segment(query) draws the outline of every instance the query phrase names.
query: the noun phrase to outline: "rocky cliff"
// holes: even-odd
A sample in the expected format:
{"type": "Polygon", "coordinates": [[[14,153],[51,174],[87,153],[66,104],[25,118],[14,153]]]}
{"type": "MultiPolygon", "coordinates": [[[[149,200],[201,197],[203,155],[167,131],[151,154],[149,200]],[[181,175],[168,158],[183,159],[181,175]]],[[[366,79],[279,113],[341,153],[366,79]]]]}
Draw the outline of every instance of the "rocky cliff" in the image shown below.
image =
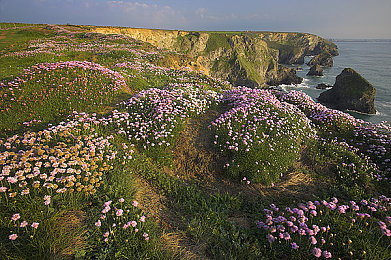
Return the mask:
{"type": "Polygon", "coordinates": [[[252,87],[264,87],[270,85],[300,83],[302,79],[297,76],[294,70],[281,66],[280,63],[285,64],[304,63],[305,55],[315,55],[327,50],[333,55],[337,55],[338,51],[334,44],[315,35],[300,33],[247,32],[189,32],[173,30],[163,30],[109,27],[93,27],[96,32],[107,34],[123,34],[142,41],[148,42],[160,48],[165,48],[185,53],[194,59],[194,60],[205,73],[228,80],[235,85],[244,85],[252,87]]]}

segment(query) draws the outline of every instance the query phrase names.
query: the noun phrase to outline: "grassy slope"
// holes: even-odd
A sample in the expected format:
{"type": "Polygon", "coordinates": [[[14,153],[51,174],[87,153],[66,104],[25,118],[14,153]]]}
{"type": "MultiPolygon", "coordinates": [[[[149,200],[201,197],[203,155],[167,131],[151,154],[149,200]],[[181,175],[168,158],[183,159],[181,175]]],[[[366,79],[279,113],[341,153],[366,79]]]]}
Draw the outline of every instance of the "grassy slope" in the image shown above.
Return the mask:
{"type": "MultiPolygon", "coordinates": [[[[297,160],[273,186],[253,183],[248,184],[240,179],[227,177],[224,167],[227,155],[219,152],[213,144],[214,137],[208,126],[214,120],[230,108],[226,104],[209,107],[205,113],[187,119],[176,134],[173,147],[161,151],[136,149],[131,162],[111,162],[112,168],[103,175],[102,185],[92,196],[77,193],[52,197],[53,211],[40,215],[39,209],[48,210],[40,204],[25,208],[22,200],[11,207],[2,196],[1,234],[3,243],[0,249],[0,254],[4,257],[27,259],[34,257],[38,259],[57,257],[63,258],[75,256],[82,258],[106,257],[110,258],[126,256],[133,258],[167,259],[178,258],[243,259],[276,258],[288,255],[292,258],[310,258],[312,254],[304,253],[299,254],[289,249],[289,243],[271,251],[264,234],[253,223],[264,216],[264,209],[273,202],[282,208],[307,200],[326,199],[336,196],[342,200],[358,200],[383,193],[390,196],[388,188],[368,180],[356,181],[345,177],[352,173],[348,168],[346,176],[340,176],[339,166],[354,159],[357,164],[363,163],[355,154],[340,148],[316,142],[303,145],[297,160]],[[132,220],[138,215],[145,214],[148,220],[147,225],[151,239],[149,244],[138,238],[119,237],[117,243],[107,246],[92,230],[102,208],[102,203],[109,200],[117,200],[122,197],[128,202],[138,200],[140,210],[131,208],[132,220]],[[43,230],[38,230],[31,244],[12,243],[7,249],[10,217],[16,211],[40,221],[43,230]],[[61,231],[57,226],[64,226],[61,231]],[[63,225],[71,221],[69,226],[63,225]],[[8,250],[14,248],[21,251],[8,250]]],[[[88,112],[106,113],[116,107],[115,103],[129,98],[130,94],[151,87],[162,87],[184,76],[162,75],[154,73],[152,68],[140,71],[133,68],[112,68],[115,63],[134,60],[135,56],[126,51],[64,51],[62,56],[39,54],[27,57],[3,57],[5,53],[25,50],[30,40],[39,39],[52,39],[56,34],[52,31],[35,26],[28,29],[15,29],[0,31],[1,62],[0,69],[0,80],[7,81],[35,63],[76,60],[92,61],[121,72],[125,77],[127,87],[119,91],[103,106],[90,107],[88,112]]],[[[383,255],[374,252],[388,240],[377,243],[369,236],[358,243],[354,242],[352,247],[334,247],[337,255],[349,257],[349,253],[362,254],[362,245],[373,258],[381,259],[391,254],[386,248],[383,255]]],[[[130,141],[109,128],[98,128],[94,131],[104,136],[115,135],[112,148],[120,152],[123,143],[130,145],[130,141]]],[[[6,135],[11,136],[16,131],[23,132],[43,129],[47,122],[12,130],[6,135]]],[[[213,81],[204,76],[194,75],[194,82],[213,89],[213,81]]],[[[83,38],[80,34],[71,39],[79,43],[96,43],[94,38],[83,38]]],[[[137,42],[132,48],[139,50],[154,51],[151,46],[137,42]]],[[[143,62],[158,63],[153,53],[142,57],[143,62]]],[[[344,243],[349,239],[341,230],[341,236],[337,236],[336,245],[344,243]]],[[[335,226],[344,224],[340,218],[333,218],[335,226]]],[[[64,119],[66,115],[49,123],[55,124],[64,119]]],[[[358,237],[358,231],[351,234],[352,239],[358,237]]],[[[51,145],[66,139],[59,137],[51,145]]],[[[79,112],[84,111],[88,107],[80,107],[79,112]]],[[[107,42],[116,43],[116,39],[107,42]]],[[[68,30],[76,30],[70,26],[68,30]]]]}

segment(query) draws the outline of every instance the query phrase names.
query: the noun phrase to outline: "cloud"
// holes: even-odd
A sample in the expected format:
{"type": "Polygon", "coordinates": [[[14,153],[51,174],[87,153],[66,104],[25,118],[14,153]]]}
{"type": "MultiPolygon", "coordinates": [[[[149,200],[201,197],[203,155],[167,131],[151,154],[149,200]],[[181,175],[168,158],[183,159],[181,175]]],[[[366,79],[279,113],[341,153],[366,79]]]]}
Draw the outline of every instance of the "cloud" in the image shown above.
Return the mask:
{"type": "Polygon", "coordinates": [[[126,12],[131,12],[135,11],[140,8],[142,8],[146,9],[151,7],[148,4],[136,2],[132,2],[116,1],[108,1],[107,4],[108,4],[110,8],[118,9],[118,8],[122,9],[126,12]]]}
{"type": "Polygon", "coordinates": [[[199,8],[195,10],[195,14],[199,16],[203,19],[204,18],[207,11],[207,9],[205,8],[199,8]]]}
{"type": "Polygon", "coordinates": [[[149,4],[141,2],[131,2],[119,0],[112,0],[106,2],[107,11],[105,12],[107,16],[111,17],[111,21],[121,25],[136,26],[143,27],[166,28],[173,28],[178,27],[178,24],[183,24],[187,23],[185,16],[179,11],[175,9],[168,5],[149,4]]]}

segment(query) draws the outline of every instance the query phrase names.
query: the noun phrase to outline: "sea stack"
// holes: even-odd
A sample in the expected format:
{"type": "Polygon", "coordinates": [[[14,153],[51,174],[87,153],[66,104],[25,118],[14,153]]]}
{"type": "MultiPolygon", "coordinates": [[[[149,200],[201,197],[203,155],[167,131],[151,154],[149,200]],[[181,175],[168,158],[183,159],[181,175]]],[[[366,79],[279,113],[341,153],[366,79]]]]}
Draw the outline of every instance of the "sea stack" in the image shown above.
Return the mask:
{"type": "Polygon", "coordinates": [[[325,67],[332,67],[333,65],[333,57],[328,51],[324,51],[322,52],[311,59],[311,60],[306,64],[310,66],[319,65],[325,67]]]}
{"type": "Polygon", "coordinates": [[[318,99],[320,102],[342,110],[347,109],[370,114],[375,114],[376,112],[374,102],[376,90],[370,83],[354,70],[350,68],[345,68],[336,78],[335,84],[331,89],[321,93],[318,99]]]}
{"type": "Polygon", "coordinates": [[[323,76],[324,74],[323,75],[323,70],[321,66],[317,64],[311,67],[309,71],[306,75],[309,76],[323,76]]]}

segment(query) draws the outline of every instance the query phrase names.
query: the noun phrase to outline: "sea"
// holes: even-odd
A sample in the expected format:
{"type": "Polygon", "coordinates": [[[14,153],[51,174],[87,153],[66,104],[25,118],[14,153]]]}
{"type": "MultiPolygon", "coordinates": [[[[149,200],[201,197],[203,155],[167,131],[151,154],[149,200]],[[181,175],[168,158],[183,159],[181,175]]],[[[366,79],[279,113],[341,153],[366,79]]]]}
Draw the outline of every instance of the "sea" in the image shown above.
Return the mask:
{"type": "MultiPolygon", "coordinates": [[[[377,113],[373,115],[364,114],[351,111],[345,111],[357,118],[374,123],[380,123],[384,120],[391,124],[391,40],[331,40],[338,46],[339,56],[334,57],[334,66],[331,68],[324,68],[324,76],[320,77],[310,76],[306,76],[310,68],[307,64],[299,65],[294,65],[288,66],[297,69],[297,75],[304,79],[302,83],[298,85],[282,85],[279,87],[286,91],[293,90],[299,90],[304,92],[310,96],[315,100],[324,90],[319,90],[315,87],[320,83],[324,83],[330,85],[334,85],[336,76],[340,74],[344,68],[352,68],[370,82],[376,88],[375,105],[377,113]]],[[[305,63],[309,61],[312,57],[306,57],[305,63]]]]}

